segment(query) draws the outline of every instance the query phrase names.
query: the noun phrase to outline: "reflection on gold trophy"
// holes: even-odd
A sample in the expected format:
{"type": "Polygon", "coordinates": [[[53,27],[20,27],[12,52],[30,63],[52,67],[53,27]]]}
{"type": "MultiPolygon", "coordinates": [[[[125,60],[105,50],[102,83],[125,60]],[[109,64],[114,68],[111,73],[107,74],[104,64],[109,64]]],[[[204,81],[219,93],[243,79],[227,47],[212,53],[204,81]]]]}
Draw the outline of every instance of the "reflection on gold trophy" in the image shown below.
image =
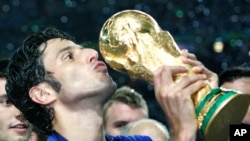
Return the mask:
{"type": "MultiPolygon", "coordinates": [[[[191,72],[192,67],[182,63],[178,57],[181,53],[176,43],[168,31],[163,31],[152,17],[143,12],[135,10],[125,10],[115,14],[106,21],[103,26],[100,33],[99,42],[100,51],[106,62],[114,69],[118,71],[128,73],[130,77],[135,78],[137,77],[142,78],[152,83],[152,72],[162,65],[175,66],[185,66],[190,70],[187,75],[195,75],[191,72]]],[[[229,136],[229,124],[240,124],[248,108],[250,100],[249,96],[237,93],[233,91],[226,91],[219,88],[212,89],[209,84],[206,87],[200,90],[194,95],[193,100],[196,110],[198,124],[207,141],[225,141],[229,136]]],[[[180,80],[182,76],[177,76],[175,81],[180,80]]]]}

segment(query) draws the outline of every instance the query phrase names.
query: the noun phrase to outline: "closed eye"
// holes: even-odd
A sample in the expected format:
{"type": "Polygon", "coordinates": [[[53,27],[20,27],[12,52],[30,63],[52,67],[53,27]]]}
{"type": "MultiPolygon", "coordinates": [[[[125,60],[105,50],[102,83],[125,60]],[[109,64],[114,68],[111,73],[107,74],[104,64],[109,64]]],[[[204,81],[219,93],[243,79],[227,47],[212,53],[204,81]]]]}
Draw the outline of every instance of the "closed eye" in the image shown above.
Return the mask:
{"type": "Polygon", "coordinates": [[[129,123],[125,121],[122,121],[114,123],[114,126],[117,128],[121,128],[128,124],[129,123]]]}

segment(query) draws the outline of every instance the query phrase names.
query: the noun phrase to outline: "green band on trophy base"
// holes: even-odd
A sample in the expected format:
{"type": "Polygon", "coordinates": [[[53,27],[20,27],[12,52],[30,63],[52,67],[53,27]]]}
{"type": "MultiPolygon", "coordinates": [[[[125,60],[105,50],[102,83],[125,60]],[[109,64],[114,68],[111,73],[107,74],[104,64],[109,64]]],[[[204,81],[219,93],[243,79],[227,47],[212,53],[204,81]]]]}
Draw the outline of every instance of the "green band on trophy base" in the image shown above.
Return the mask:
{"type": "Polygon", "coordinates": [[[218,99],[209,110],[204,118],[203,123],[201,127],[201,131],[204,132],[205,132],[205,130],[210,119],[215,112],[218,108],[219,107],[220,107],[223,102],[233,95],[237,93],[233,91],[229,91],[227,92],[226,92],[219,97],[218,99]]]}
{"type": "Polygon", "coordinates": [[[249,102],[249,98],[243,95],[244,94],[239,94],[235,91],[231,91],[223,90],[220,88],[216,88],[214,89],[213,89],[203,98],[199,104],[196,109],[196,114],[200,124],[199,123],[199,128],[204,136],[205,136],[206,140],[210,141],[217,141],[226,140],[229,136],[229,128],[230,124],[239,124],[248,108],[249,102]],[[220,133],[219,137],[218,133],[220,133]],[[238,108],[241,107],[241,109],[238,108]],[[239,116],[234,116],[237,115],[239,116]]]}
{"type": "Polygon", "coordinates": [[[212,98],[213,98],[213,96],[217,94],[222,90],[218,88],[214,89],[213,89],[210,93],[205,96],[196,109],[196,115],[198,116],[200,113],[205,104],[212,98]]]}

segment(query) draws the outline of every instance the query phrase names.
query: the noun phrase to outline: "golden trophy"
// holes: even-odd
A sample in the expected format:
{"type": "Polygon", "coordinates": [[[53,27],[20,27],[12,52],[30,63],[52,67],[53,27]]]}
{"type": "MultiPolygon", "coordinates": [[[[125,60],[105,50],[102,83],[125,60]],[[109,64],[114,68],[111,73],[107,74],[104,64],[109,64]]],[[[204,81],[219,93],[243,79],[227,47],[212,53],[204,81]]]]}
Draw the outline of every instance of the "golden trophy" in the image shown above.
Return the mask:
{"type": "MultiPolygon", "coordinates": [[[[141,78],[146,80],[152,84],[152,72],[162,65],[175,66],[185,66],[190,70],[187,75],[194,75],[191,70],[191,66],[182,63],[178,57],[181,53],[176,43],[169,32],[161,29],[153,18],[144,12],[136,10],[125,10],[115,14],[105,22],[101,30],[99,40],[99,49],[106,63],[116,70],[122,72],[128,73],[131,78],[141,78]]],[[[247,95],[239,94],[234,91],[223,90],[220,88],[212,89],[208,82],[208,85],[200,90],[192,97],[196,111],[198,124],[199,128],[207,141],[223,141],[228,139],[229,135],[229,124],[240,124],[246,113],[250,102],[250,97],[247,95]]],[[[180,80],[182,76],[178,76],[175,81],[180,80]]]]}

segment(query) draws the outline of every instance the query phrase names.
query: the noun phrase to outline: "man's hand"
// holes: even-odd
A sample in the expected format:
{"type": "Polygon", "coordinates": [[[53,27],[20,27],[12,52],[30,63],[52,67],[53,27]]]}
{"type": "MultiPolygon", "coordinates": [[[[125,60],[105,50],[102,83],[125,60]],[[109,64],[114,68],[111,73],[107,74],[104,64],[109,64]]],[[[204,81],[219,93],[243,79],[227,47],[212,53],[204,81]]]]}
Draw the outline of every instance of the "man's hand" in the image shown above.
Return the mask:
{"type": "Polygon", "coordinates": [[[189,71],[185,67],[167,66],[163,66],[153,73],[153,79],[155,94],[157,100],[164,112],[170,125],[172,137],[173,141],[194,141],[196,136],[196,132],[198,128],[197,126],[197,122],[196,118],[195,109],[192,99],[192,95],[197,91],[206,85],[207,85],[206,80],[207,82],[206,75],[202,74],[193,75],[191,76],[187,76],[183,78],[178,82],[174,82],[174,76],[181,73],[186,73],[189,71]]]}
{"type": "Polygon", "coordinates": [[[192,68],[193,73],[198,74],[203,74],[207,75],[207,78],[211,87],[213,88],[218,87],[218,75],[215,73],[206,68],[201,62],[197,60],[196,56],[193,54],[188,52],[188,50],[184,49],[183,48],[180,58],[184,64],[187,64],[191,66],[192,68]]]}

